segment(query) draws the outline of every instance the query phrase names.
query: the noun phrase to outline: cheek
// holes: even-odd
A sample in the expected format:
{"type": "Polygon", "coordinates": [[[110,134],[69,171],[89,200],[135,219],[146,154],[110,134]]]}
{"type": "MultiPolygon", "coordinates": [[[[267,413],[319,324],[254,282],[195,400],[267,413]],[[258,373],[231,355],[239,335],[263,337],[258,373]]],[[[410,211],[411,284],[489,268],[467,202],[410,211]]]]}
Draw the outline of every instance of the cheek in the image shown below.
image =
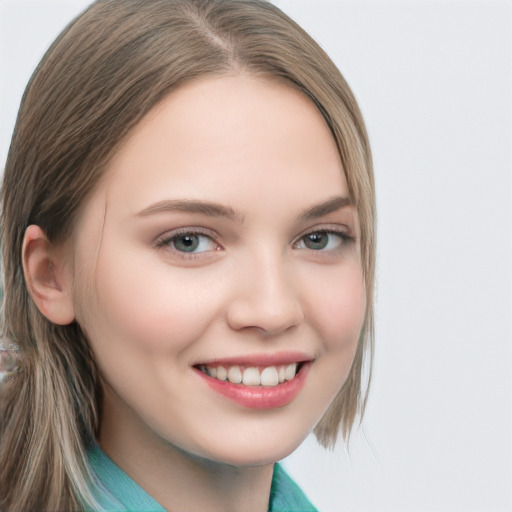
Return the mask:
{"type": "Polygon", "coordinates": [[[311,422],[316,424],[324,415],[347,379],[355,356],[366,310],[366,296],[362,272],[357,261],[337,267],[326,267],[313,275],[309,273],[309,284],[317,282],[318,286],[309,288],[307,308],[307,320],[319,342],[319,352],[310,374],[310,383],[301,398],[302,408],[312,410],[311,422]]]}
{"type": "Polygon", "coordinates": [[[98,315],[96,332],[103,337],[108,333],[110,343],[114,338],[125,345],[156,352],[169,351],[176,352],[185,348],[202,334],[215,316],[215,312],[219,306],[219,288],[205,272],[203,277],[199,268],[193,278],[185,271],[166,265],[152,256],[138,255],[136,250],[124,252],[123,257],[117,257],[112,247],[104,247],[98,261],[96,272],[96,310],[98,315]]]}
{"type": "Polygon", "coordinates": [[[345,350],[350,347],[354,353],[357,344],[365,316],[366,304],[365,288],[361,268],[355,262],[352,266],[342,267],[330,279],[318,280],[323,286],[316,288],[314,286],[309,296],[309,303],[310,319],[322,336],[324,348],[330,351],[345,350]]]}

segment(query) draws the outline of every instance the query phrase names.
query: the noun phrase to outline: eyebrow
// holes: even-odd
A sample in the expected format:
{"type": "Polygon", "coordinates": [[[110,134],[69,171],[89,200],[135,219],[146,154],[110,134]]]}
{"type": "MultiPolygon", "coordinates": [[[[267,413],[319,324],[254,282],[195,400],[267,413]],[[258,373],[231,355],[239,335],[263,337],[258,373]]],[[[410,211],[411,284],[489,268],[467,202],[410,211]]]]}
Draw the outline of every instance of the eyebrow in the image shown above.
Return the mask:
{"type": "Polygon", "coordinates": [[[347,206],[353,205],[351,201],[348,197],[342,196],[338,196],[330,199],[324,202],[314,206],[306,210],[300,215],[299,219],[302,221],[306,221],[313,220],[337,211],[347,206]]]}
{"type": "MultiPolygon", "coordinates": [[[[212,202],[180,199],[178,200],[164,200],[151,205],[137,214],[140,218],[160,213],[179,212],[197,213],[211,217],[220,217],[241,223],[243,223],[245,217],[244,213],[227,206],[212,202]]],[[[313,220],[337,211],[352,204],[351,200],[347,197],[343,196],[336,196],[305,210],[299,216],[299,221],[306,221],[313,220]]]]}
{"type": "Polygon", "coordinates": [[[144,209],[137,216],[144,217],[158,213],[177,212],[182,212],[197,213],[212,217],[221,217],[242,223],[244,219],[244,215],[230,207],[216,203],[204,201],[188,200],[166,200],[158,202],[144,209]]]}

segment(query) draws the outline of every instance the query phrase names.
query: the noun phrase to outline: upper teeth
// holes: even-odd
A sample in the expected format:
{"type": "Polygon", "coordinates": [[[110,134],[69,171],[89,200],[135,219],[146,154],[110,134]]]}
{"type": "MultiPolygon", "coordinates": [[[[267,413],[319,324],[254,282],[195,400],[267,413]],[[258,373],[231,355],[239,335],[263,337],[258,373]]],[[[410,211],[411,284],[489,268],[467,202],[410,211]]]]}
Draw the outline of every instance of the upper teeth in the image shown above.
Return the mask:
{"type": "Polygon", "coordinates": [[[243,368],[237,365],[227,367],[220,365],[201,365],[199,368],[210,376],[219,380],[228,381],[232,383],[250,386],[268,386],[266,387],[276,386],[282,382],[291,380],[295,377],[297,370],[297,363],[293,363],[288,365],[271,366],[262,368],[254,367],[249,367],[243,368]]]}

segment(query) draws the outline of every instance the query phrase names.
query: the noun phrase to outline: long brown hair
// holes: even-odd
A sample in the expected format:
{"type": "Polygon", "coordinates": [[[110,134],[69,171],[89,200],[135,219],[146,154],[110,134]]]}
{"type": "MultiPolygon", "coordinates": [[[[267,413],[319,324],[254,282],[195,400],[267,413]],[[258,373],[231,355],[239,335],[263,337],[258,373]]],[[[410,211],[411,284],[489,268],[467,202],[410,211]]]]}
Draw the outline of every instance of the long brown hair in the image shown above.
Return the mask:
{"type": "Polygon", "coordinates": [[[340,430],[347,436],[357,415],[363,412],[366,396],[363,367],[366,352],[371,361],[373,338],[373,309],[375,197],[370,149],[362,117],[348,85],[326,54],[306,33],[276,7],[262,0],[98,0],[64,30],[47,52],[29,82],[22,101],[6,165],[2,193],[2,250],[4,275],[3,337],[18,346],[23,370],[3,384],[0,391],[0,509],[5,512],[81,510],[87,503],[92,506],[86,451],[100,423],[96,397],[99,389],[96,367],[86,338],[77,322],[63,326],[53,324],[41,314],[29,296],[24,279],[21,258],[24,230],[31,224],[39,225],[53,245],[68,238],[81,208],[97,184],[111,158],[132,128],[156,105],[180,85],[197,77],[240,72],[263,74],[282,81],[303,92],[315,103],[329,125],[338,147],[352,199],[357,208],[361,226],[361,252],[367,296],[366,318],[355,360],[346,383],[315,431],[321,444],[333,445],[340,430]]]}

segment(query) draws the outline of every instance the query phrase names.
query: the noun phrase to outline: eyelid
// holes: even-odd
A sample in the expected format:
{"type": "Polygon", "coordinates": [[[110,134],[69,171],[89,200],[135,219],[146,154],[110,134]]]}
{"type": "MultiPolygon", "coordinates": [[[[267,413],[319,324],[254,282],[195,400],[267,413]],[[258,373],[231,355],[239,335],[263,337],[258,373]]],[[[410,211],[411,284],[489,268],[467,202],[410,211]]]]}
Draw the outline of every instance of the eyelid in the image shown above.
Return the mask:
{"type": "Polygon", "coordinates": [[[214,251],[193,252],[189,253],[173,249],[170,245],[173,240],[181,235],[203,236],[208,238],[217,246],[216,250],[222,249],[222,245],[218,241],[219,236],[214,231],[204,228],[192,226],[186,226],[167,231],[156,238],[152,245],[158,249],[167,250],[177,257],[184,259],[193,259],[214,251]]]}
{"type": "Polygon", "coordinates": [[[314,233],[324,233],[338,235],[342,238],[344,242],[352,242],[356,240],[356,237],[352,233],[349,227],[345,226],[336,225],[330,224],[325,225],[318,225],[307,229],[296,237],[295,241],[293,243],[294,247],[304,237],[314,233]]]}

